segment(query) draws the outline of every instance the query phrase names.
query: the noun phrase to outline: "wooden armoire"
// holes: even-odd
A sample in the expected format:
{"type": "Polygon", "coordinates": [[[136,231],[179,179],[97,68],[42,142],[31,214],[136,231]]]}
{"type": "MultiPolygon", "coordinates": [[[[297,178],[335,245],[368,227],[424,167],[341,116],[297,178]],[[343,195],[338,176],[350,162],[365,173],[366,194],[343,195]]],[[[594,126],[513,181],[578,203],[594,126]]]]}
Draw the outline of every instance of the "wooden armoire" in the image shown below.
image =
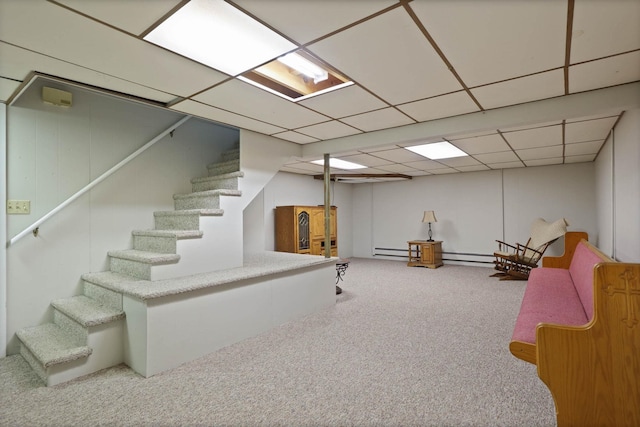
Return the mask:
{"type": "MultiPolygon", "coordinates": [[[[277,206],[275,212],[275,241],[276,251],[317,255],[325,255],[324,214],[324,206],[277,206]]],[[[330,207],[330,235],[331,243],[330,256],[338,257],[337,243],[337,209],[334,205],[330,207]]]]}

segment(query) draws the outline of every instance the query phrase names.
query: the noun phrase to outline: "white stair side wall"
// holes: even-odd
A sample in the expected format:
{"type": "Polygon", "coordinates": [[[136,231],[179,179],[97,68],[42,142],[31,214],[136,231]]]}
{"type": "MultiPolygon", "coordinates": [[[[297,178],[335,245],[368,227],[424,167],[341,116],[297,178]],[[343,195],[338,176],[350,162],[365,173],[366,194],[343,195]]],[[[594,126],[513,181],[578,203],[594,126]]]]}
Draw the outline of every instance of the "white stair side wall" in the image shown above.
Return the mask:
{"type": "Polygon", "coordinates": [[[94,350],[88,358],[84,358],[71,362],[52,366],[47,369],[47,386],[52,386],[117,365],[124,361],[123,340],[124,318],[117,321],[90,327],[86,344],[94,350]]]}
{"type": "Polygon", "coordinates": [[[247,130],[241,130],[240,137],[240,168],[244,175],[239,181],[239,188],[243,194],[242,198],[244,202],[243,209],[250,204],[255,197],[277,173],[284,164],[293,157],[301,156],[303,146],[247,130]]]}
{"type": "Polygon", "coordinates": [[[125,363],[141,375],[149,377],[215,351],[221,348],[262,333],[281,324],[335,305],[335,265],[330,263],[280,274],[240,281],[188,293],[145,301],[126,296],[123,301],[127,319],[125,338],[125,363]]]}
{"type": "Polygon", "coordinates": [[[242,246],[243,238],[242,205],[244,204],[242,197],[228,196],[222,196],[220,202],[225,215],[212,217],[200,216],[200,228],[203,232],[202,238],[178,240],[176,253],[181,257],[178,263],[154,266],[151,267],[151,280],[161,280],[180,277],[195,274],[232,268],[241,266],[243,262],[243,250],[242,246]]]}

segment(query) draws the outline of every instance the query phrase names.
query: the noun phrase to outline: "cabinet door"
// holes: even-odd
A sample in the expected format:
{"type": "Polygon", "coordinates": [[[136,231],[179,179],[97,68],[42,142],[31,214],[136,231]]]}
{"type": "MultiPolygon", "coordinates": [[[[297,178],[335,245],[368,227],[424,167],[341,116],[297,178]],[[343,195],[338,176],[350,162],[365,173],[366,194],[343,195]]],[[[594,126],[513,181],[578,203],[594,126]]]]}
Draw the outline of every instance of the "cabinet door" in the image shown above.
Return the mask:
{"type": "Polygon", "coordinates": [[[433,264],[434,262],[434,245],[432,244],[422,244],[421,247],[421,262],[429,264],[433,264]]]}
{"type": "Polygon", "coordinates": [[[297,210],[297,251],[300,252],[308,251],[310,249],[311,235],[310,226],[311,228],[310,219],[310,215],[308,211],[304,210],[297,210]]]}

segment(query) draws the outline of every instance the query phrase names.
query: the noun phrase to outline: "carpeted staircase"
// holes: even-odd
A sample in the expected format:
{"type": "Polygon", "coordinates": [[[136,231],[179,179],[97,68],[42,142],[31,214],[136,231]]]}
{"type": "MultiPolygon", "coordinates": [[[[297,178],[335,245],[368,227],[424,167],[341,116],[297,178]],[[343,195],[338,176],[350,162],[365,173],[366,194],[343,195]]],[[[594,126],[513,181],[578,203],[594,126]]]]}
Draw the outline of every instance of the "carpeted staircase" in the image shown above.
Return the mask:
{"type": "MultiPolygon", "coordinates": [[[[123,362],[123,339],[125,316],[122,304],[122,295],[100,285],[115,281],[121,284],[143,280],[154,280],[181,277],[198,272],[233,267],[238,265],[212,265],[209,260],[185,260],[181,263],[188,267],[180,267],[181,258],[180,249],[184,243],[216,245],[216,236],[211,236],[201,230],[201,217],[222,217],[224,212],[220,207],[220,197],[242,195],[238,187],[238,179],[244,176],[240,169],[239,148],[222,153],[221,161],[208,166],[208,176],[191,180],[192,193],[174,195],[174,210],[154,212],[155,229],[151,230],[133,230],[133,249],[109,251],[110,271],[83,274],[84,295],[52,301],[54,312],[53,322],[20,330],[16,334],[21,343],[21,354],[47,385],[55,385],[123,362]]],[[[242,211],[230,214],[242,215],[242,211]]]]}

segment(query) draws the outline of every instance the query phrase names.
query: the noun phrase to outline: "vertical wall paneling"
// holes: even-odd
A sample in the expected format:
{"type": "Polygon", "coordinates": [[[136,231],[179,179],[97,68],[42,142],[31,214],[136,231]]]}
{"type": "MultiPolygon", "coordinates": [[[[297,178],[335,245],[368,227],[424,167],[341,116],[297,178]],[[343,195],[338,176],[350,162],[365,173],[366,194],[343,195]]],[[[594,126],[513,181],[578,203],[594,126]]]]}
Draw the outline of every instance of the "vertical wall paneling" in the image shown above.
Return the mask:
{"type": "Polygon", "coordinates": [[[7,132],[6,123],[6,104],[0,102],[0,358],[6,356],[7,328],[7,284],[6,251],[7,233],[6,222],[6,164],[6,136],[7,132]]]}

